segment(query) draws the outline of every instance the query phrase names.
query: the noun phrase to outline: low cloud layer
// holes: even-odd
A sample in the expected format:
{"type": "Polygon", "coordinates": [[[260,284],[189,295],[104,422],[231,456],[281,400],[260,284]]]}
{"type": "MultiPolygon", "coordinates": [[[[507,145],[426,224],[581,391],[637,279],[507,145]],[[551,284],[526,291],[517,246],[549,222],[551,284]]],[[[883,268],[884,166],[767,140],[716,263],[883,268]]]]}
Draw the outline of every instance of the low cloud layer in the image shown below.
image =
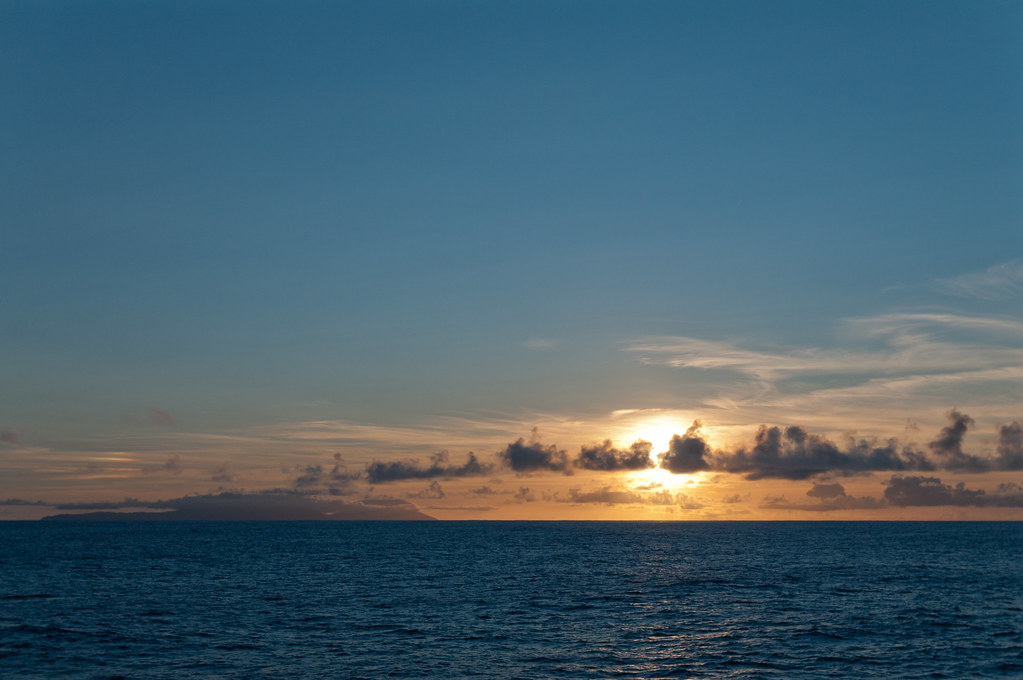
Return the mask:
{"type": "Polygon", "coordinates": [[[85,510],[108,511],[58,515],[49,519],[74,520],[233,520],[414,520],[433,519],[421,513],[410,502],[399,499],[386,503],[374,502],[379,499],[366,499],[358,504],[329,500],[322,500],[313,495],[291,490],[275,489],[261,492],[246,493],[224,492],[217,494],[201,495],[149,502],[126,498],[123,502],[63,504],[55,506],[58,510],[85,510]],[[145,508],[150,512],[109,512],[109,510],[145,508]]]}
{"type": "Polygon", "coordinates": [[[849,475],[871,472],[899,472],[944,470],[958,472],[976,472],[1023,469],[1023,429],[1015,422],[1001,427],[999,432],[998,457],[986,458],[964,451],[964,438],[975,422],[967,415],[953,409],[948,415],[949,422],[928,445],[929,454],[909,445],[900,446],[894,438],[881,442],[862,439],[849,441],[843,446],[795,425],[786,428],[761,426],[751,445],[742,445],[730,450],[712,450],[700,434],[698,421],[682,436],[674,435],[668,452],[661,455],[661,467],[677,473],[689,473],[706,470],[740,474],[751,480],[770,478],[798,480],[825,475],[849,475]]]}
{"type": "Polygon", "coordinates": [[[743,475],[750,480],[773,478],[799,480],[825,474],[852,474],[876,471],[933,470],[935,466],[923,454],[907,447],[900,450],[894,439],[879,444],[865,440],[851,442],[844,448],[820,436],[811,434],[799,426],[791,426],[786,428],[761,426],[751,447],[741,446],[731,451],[722,450],[709,455],[704,461],[709,469],[743,475]]]}
{"type": "Polygon", "coordinates": [[[640,440],[632,444],[629,449],[622,450],[613,446],[611,440],[605,440],[601,445],[582,446],[578,457],[572,461],[574,466],[588,470],[609,471],[624,470],[640,470],[654,467],[655,464],[651,458],[652,443],[640,440]]]}
{"type": "Polygon", "coordinates": [[[784,496],[764,498],[761,507],[773,509],[799,510],[817,512],[829,512],[843,510],[872,510],[886,507],[886,502],[882,499],[867,496],[859,497],[848,495],[842,485],[837,482],[814,484],[811,489],[806,492],[806,496],[817,501],[795,502],[788,501],[784,496]]]}
{"type": "Polygon", "coordinates": [[[903,477],[895,476],[888,481],[883,497],[889,504],[900,507],[919,506],[963,506],[986,507],[1023,507],[1023,492],[1017,487],[1002,487],[1001,493],[989,493],[983,490],[966,488],[965,484],[961,482],[954,486],[943,484],[939,478],[932,477],[912,476],[903,477]]]}
{"type": "Polygon", "coordinates": [[[510,469],[517,472],[529,472],[542,470],[557,471],[566,471],[568,467],[568,460],[566,452],[558,449],[554,444],[545,446],[536,441],[527,444],[524,439],[519,438],[516,442],[510,444],[503,450],[498,453],[498,458],[510,469]]]}
{"type": "Polygon", "coordinates": [[[33,501],[17,498],[10,498],[6,499],[0,499],[0,506],[48,506],[49,504],[43,501],[33,501]]]}
{"type": "Polygon", "coordinates": [[[819,512],[842,510],[873,510],[894,507],[936,507],[941,506],[1023,508],[1023,487],[1010,483],[1003,483],[993,491],[969,488],[962,482],[952,485],[943,483],[940,478],[929,476],[910,476],[894,475],[884,483],[885,488],[881,498],[849,496],[841,484],[834,482],[815,483],[805,495],[812,500],[805,502],[790,501],[783,496],[764,498],[761,507],[765,508],[819,512]]]}
{"type": "MultiPolygon", "coordinates": [[[[362,477],[359,473],[348,473],[346,464],[339,453],[335,453],[333,457],[334,465],[328,469],[321,465],[309,465],[297,468],[299,474],[292,482],[296,490],[311,492],[323,491],[332,495],[343,495],[351,482],[362,477]]],[[[221,475],[215,475],[213,481],[230,480],[232,476],[225,466],[221,475]]]]}
{"type": "Polygon", "coordinates": [[[1017,421],[999,428],[996,456],[981,456],[966,450],[966,436],[975,424],[970,416],[957,410],[947,413],[948,422],[924,448],[900,443],[895,439],[878,440],[850,438],[841,444],[797,426],[761,426],[751,442],[720,449],[713,448],[702,433],[700,420],[695,421],[684,433],[673,435],[667,450],[654,456],[650,442],[639,440],[623,450],[607,439],[603,443],[582,446],[574,458],[554,444],[541,444],[535,433],[530,441],[520,438],[496,453],[496,464],[481,463],[472,452],[464,465],[449,465],[446,451],[433,456],[429,465],[420,465],[417,460],[370,463],[366,469],[366,480],[374,484],[403,480],[490,475],[506,470],[518,473],[553,472],[570,473],[574,469],[602,472],[627,472],[659,467],[675,474],[690,474],[707,471],[740,475],[749,480],[774,479],[799,480],[880,472],[904,473],[945,471],[974,472],[1023,470],[1023,429],[1017,421]]]}
{"type": "Polygon", "coordinates": [[[606,486],[599,489],[588,491],[581,491],[577,489],[570,489],[566,498],[557,498],[558,502],[578,504],[593,503],[607,505],[638,505],[677,506],[684,509],[699,509],[705,506],[694,497],[684,493],[675,493],[665,490],[643,493],[634,490],[614,488],[610,486],[606,486]]]}
{"type": "MultiPolygon", "coordinates": [[[[446,451],[432,455],[426,464],[415,459],[370,462],[363,471],[350,472],[340,454],[334,454],[333,464],[312,464],[282,468],[287,478],[277,483],[282,487],[259,493],[228,493],[149,502],[127,497],[124,501],[59,505],[59,511],[163,510],[171,518],[313,518],[334,518],[333,513],[343,510],[346,517],[376,508],[416,511],[409,499],[456,501],[461,492],[479,496],[505,496],[508,503],[554,502],[580,504],[671,506],[695,510],[704,506],[697,498],[665,488],[660,481],[637,487],[638,477],[614,481],[613,476],[657,467],[680,476],[705,472],[708,485],[730,474],[752,481],[770,479],[811,482],[805,498],[767,497],[761,507],[809,511],[868,510],[884,508],[943,506],[1023,508],[1023,490],[1012,483],[997,489],[979,489],[942,483],[939,474],[1023,471],[1023,428],[1018,421],[1000,425],[983,456],[970,448],[970,437],[977,423],[967,414],[955,408],[947,413],[947,422],[923,445],[849,437],[839,443],[799,426],[761,426],[750,441],[715,449],[704,435],[698,419],[681,434],[673,435],[666,450],[655,454],[649,441],[638,440],[628,447],[616,447],[611,440],[580,447],[574,457],[555,444],[542,444],[536,431],[528,441],[522,437],[495,452],[489,463],[470,452],[461,463],[452,463],[446,451]],[[502,489],[502,477],[547,474],[568,475],[576,471],[603,473],[596,489],[555,490],[545,485],[502,489]],[[880,497],[849,495],[840,480],[872,473],[890,473],[880,497]],[[358,497],[374,490],[365,485],[422,480],[391,495],[366,496],[357,502],[337,504],[336,496],[358,497]],[[440,486],[440,481],[487,476],[491,486],[465,483],[440,486]]],[[[218,483],[231,483],[238,476],[225,464],[203,473],[186,469],[218,483]]],[[[180,460],[176,454],[150,471],[183,474],[180,460]]],[[[51,505],[40,501],[6,500],[1,505],[51,505]]],[[[735,494],[723,502],[738,503],[749,497],[735,494]]]]}
{"type": "Polygon", "coordinates": [[[420,466],[418,460],[382,462],[372,462],[366,466],[366,477],[368,482],[372,484],[411,479],[425,479],[443,477],[458,477],[475,476],[487,474],[493,469],[493,465],[480,463],[473,451],[468,453],[467,460],[463,465],[448,465],[448,452],[442,451],[432,456],[430,466],[420,466]]]}

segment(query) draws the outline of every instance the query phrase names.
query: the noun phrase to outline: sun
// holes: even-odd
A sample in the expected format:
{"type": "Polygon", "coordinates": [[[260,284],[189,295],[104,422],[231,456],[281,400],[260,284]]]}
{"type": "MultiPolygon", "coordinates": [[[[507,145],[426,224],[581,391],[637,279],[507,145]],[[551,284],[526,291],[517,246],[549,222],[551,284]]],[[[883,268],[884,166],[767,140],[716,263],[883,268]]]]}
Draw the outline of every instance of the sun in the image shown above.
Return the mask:
{"type": "Polygon", "coordinates": [[[626,424],[621,430],[618,441],[631,443],[637,440],[645,440],[652,444],[651,455],[655,457],[660,453],[667,451],[672,437],[676,434],[683,434],[688,427],[684,420],[663,415],[656,417],[649,417],[626,424]]]}
{"type": "Polygon", "coordinates": [[[672,438],[676,435],[683,436],[700,422],[699,415],[690,412],[654,409],[646,410],[625,409],[612,413],[616,421],[616,443],[623,448],[639,440],[651,442],[650,459],[656,467],[626,473],[628,481],[634,489],[661,489],[677,491],[698,486],[704,482],[706,474],[702,472],[687,474],[675,474],[659,466],[659,455],[668,451],[672,438]]]}

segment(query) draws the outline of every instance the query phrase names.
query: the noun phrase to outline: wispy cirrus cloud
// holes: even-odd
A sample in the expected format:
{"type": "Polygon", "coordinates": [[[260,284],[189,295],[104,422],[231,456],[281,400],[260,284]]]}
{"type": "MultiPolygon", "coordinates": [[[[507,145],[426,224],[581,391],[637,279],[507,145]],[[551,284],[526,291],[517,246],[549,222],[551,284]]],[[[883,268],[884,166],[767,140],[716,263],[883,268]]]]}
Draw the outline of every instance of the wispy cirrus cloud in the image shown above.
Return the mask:
{"type": "Polygon", "coordinates": [[[895,313],[844,320],[836,327],[835,342],[826,347],[759,348],[746,343],[663,336],[643,339],[625,348],[643,363],[702,372],[713,370],[734,376],[732,381],[716,380],[698,406],[714,410],[733,423],[767,420],[819,423],[823,413],[835,423],[854,420],[871,427],[890,419],[896,404],[902,419],[935,410],[936,404],[963,403],[1001,420],[1020,417],[1005,410],[1023,402],[1023,322],[1013,318],[940,313],[895,313]]]}
{"type": "Polygon", "coordinates": [[[769,351],[744,348],[733,342],[663,336],[651,338],[630,345],[626,350],[637,355],[642,363],[682,368],[709,369],[727,369],[770,381],[790,376],[821,374],[907,375],[922,372],[969,370],[1023,365],[1023,323],[1012,319],[978,317],[948,314],[891,314],[846,320],[836,348],[791,348],[769,351]]]}
{"type": "Polygon", "coordinates": [[[959,297],[986,300],[999,300],[1023,295],[1023,261],[1014,260],[992,266],[981,272],[974,272],[950,278],[938,279],[935,284],[939,290],[959,297]]]}

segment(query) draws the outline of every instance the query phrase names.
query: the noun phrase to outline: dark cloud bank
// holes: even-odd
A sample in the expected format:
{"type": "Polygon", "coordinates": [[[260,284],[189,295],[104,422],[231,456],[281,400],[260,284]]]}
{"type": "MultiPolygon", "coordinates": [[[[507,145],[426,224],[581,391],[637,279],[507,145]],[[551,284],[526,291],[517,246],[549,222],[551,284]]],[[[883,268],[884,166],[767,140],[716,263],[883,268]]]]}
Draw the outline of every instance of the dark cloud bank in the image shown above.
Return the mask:
{"type": "Polygon", "coordinates": [[[892,506],[908,507],[913,506],[955,506],[988,507],[1023,507],[1023,489],[1017,485],[1001,485],[997,493],[988,493],[983,490],[970,490],[961,482],[954,486],[943,484],[939,478],[918,476],[910,476],[906,477],[894,476],[887,482],[884,497],[885,501],[892,506]]]}
{"type": "Polygon", "coordinates": [[[882,498],[849,496],[841,484],[834,482],[816,483],[805,495],[816,501],[792,502],[783,497],[766,497],[761,505],[766,508],[824,512],[840,510],[871,509],[898,507],[923,507],[944,506],[1018,508],[1023,507],[1023,487],[1015,484],[1003,484],[992,493],[977,489],[968,489],[962,481],[954,486],[945,484],[938,477],[894,475],[884,483],[885,489],[882,498]]]}
{"type": "MultiPolygon", "coordinates": [[[[949,422],[924,449],[899,444],[897,440],[850,439],[842,445],[798,427],[761,426],[751,443],[731,449],[714,450],[700,432],[701,424],[697,421],[683,434],[674,436],[665,452],[652,457],[652,444],[639,440],[627,449],[617,449],[610,441],[582,447],[574,459],[555,445],[520,439],[508,445],[496,454],[499,467],[519,473],[550,471],[569,473],[575,468],[598,471],[628,471],[660,467],[677,474],[707,471],[739,474],[750,480],[769,478],[801,480],[825,476],[845,476],[875,472],[933,472],[939,470],[959,472],[981,472],[997,470],[1023,470],[1023,428],[1016,422],[1000,427],[996,458],[986,458],[964,451],[964,437],[974,421],[969,416],[954,410],[948,413],[949,422]]],[[[375,462],[367,466],[366,477],[372,483],[440,477],[458,477],[493,474],[495,466],[480,463],[473,452],[462,466],[448,465],[445,452],[433,458],[431,465],[422,468],[417,461],[375,462]]]]}
{"type": "MultiPolygon", "coordinates": [[[[639,440],[626,449],[616,448],[610,440],[582,447],[574,459],[555,445],[542,445],[534,433],[533,441],[517,440],[496,453],[497,466],[481,464],[472,452],[464,466],[447,465],[447,454],[434,458],[430,467],[420,467],[416,461],[370,464],[366,477],[373,483],[437,477],[461,477],[494,473],[496,468],[521,473],[548,471],[570,473],[574,469],[597,471],[629,471],[660,467],[678,475],[704,471],[737,474],[753,481],[762,479],[819,480],[807,493],[809,501],[792,503],[782,498],[765,498],[764,507],[825,511],[944,505],[983,507],[1023,507],[1023,491],[1017,487],[1000,489],[994,493],[943,484],[938,477],[911,473],[1012,471],[1023,470],[1023,429],[1017,421],[1000,427],[995,457],[984,457],[965,451],[964,440],[974,421],[969,416],[954,409],[947,414],[948,422],[925,448],[900,444],[896,439],[878,440],[850,438],[842,445],[798,427],[761,426],[751,443],[728,449],[713,449],[702,435],[700,421],[672,439],[667,450],[653,457],[651,443],[639,440]],[[892,472],[882,498],[849,496],[835,479],[874,472],[892,472]]],[[[633,503],[678,503],[678,499],[655,497],[606,487],[594,492],[573,491],[562,502],[618,504],[633,503]]]]}
{"type": "Polygon", "coordinates": [[[481,464],[474,453],[469,452],[467,462],[462,465],[448,465],[448,454],[445,450],[431,456],[431,464],[426,467],[420,467],[417,460],[385,462],[372,462],[366,466],[366,480],[372,484],[407,479],[424,479],[440,477],[456,477],[475,476],[489,474],[493,469],[493,464],[481,464]]]}

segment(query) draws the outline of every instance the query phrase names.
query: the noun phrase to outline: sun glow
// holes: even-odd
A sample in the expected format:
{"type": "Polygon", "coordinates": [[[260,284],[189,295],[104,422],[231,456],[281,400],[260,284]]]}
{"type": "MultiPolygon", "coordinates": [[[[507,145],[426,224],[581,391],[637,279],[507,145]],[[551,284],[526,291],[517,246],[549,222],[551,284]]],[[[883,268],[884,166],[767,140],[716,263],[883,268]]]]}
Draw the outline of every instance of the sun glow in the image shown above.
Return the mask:
{"type": "Polygon", "coordinates": [[[656,417],[645,417],[623,425],[618,440],[630,444],[637,440],[649,441],[653,447],[651,453],[655,458],[657,454],[667,451],[673,435],[685,433],[693,420],[677,417],[670,417],[666,415],[661,415],[656,417]]]}
{"type": "Polygon", "coordinates": [[[699,485],[701,480],[701,473],[689,474],[675,474],[659,467],[629,473],[629,480],[634,488],[645,488],[649,489],[660,488],[671,490],[678,490],[689,487],[695,487],[699,485]]]}

